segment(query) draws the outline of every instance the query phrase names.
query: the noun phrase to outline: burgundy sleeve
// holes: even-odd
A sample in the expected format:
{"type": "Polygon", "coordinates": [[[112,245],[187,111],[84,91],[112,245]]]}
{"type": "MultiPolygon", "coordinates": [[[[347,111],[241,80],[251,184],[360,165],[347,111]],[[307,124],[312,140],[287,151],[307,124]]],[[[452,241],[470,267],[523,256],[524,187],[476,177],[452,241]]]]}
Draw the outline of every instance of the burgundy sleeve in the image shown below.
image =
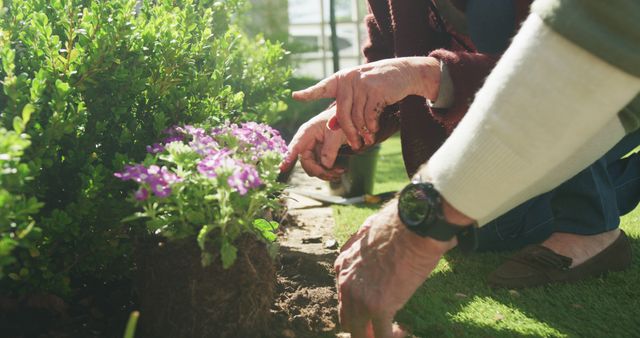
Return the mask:
{"type": "MultiPolygon", "coordinates": [[[[440,60],[446,64],[453,84],[454,92],[454,101],[452,106],[448,108],[428,108],[435,119],[441,123],[446,129],[448,134],[452,132],[467,111],[474,98],[475,93],[480,89],[489,74],[499,59],[500,55],[471,52],[451,51],[443,49],[438,49],[428,55],[440,60]]],[[[515,35],[520,26],[529,14],[529,8],[532,0],[515,0],[515,23],[513,35],[515,35]]]]}
{"type": "Polygon", "coordinates": [[[438,49],[428,55],[440,60],[446,64],[453,84],[454,92],[454,100],[453,105],[449,108],[429,108],[432,115],[437,120],[444,125],[449,135],[466,113],[473,99],[475,94],[481,87],[485,79],[491,71],[499,58],[498,56],[479,53],[463,52],[454,52],[442,49],[438,49]]]}

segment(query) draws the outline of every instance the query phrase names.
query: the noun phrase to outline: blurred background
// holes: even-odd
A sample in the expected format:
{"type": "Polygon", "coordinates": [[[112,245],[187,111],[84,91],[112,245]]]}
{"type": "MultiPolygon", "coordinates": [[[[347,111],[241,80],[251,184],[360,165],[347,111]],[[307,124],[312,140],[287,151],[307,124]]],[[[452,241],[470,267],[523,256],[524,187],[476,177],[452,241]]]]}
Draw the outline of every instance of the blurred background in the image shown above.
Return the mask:
{"type": "MultiPolygon", "coordinates": [[[[290,54],[290,63],[294,70],[288,88],[295,90],[305,88],[341,69],[352,67],[364,63],[361,51],[366,34],[363,22],[366,11],[366,4],[364,0],[249,0],[250,8],[243,20],[246,32],[255,35],[262,34],[266,39],[282,42],[290,54]]],[[[291,138],[299,126],[314,115],[325,109],[331,100],[326,100],[308,103],[301,103],[288,100],[288,108],[276,124],[287,139],[291,138]]]]}

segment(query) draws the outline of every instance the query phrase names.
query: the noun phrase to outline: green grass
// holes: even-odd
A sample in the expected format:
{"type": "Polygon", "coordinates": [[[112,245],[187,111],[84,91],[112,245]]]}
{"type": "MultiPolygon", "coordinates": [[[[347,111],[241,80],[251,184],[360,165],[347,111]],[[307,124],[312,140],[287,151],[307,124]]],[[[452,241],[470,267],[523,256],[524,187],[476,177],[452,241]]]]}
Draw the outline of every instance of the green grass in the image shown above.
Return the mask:
{"type": "MultiPolygon", "coordinates": [[[[640,336],[640,223],[640,208],[622,218],[622,227],[631,238],[634,251],[634,263],[632,268],[624,272],[611,274],[604,278],[594,279],[577,284],[562,284],[518,291],[492,290],[485,283],[485,277],[511,253],[485,253],[465,256],[455,251],[446,255],[427,282],[423,285],[396,318],[402,324],[409,328],[419,337],[635,337],[640,336]]],[[[403,165],[398,138],[392,138],[382,146],[376,177],[375,192],[401,189],[408,182],[403,165]]],[[[335,206],[336,236],[342,244],[366,218],[378,209],[368,206],[335,206]]]]}

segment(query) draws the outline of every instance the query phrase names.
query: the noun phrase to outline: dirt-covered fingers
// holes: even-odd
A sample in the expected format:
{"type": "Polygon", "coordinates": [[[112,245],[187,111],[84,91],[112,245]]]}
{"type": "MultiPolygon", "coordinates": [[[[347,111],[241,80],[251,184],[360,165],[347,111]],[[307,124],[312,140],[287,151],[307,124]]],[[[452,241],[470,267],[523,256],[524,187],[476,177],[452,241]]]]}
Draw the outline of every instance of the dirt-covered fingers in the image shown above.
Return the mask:
{"type": "Polygon", "coordinates": [[[340,178],[342,171],[335,169],[327,169],[321,165],[316,156],[316,151],[309,149],[303,151],[300,155],[300,163],[302,167],[308,175],[320,178],[327,181],[334,181],[340,178]]]}
{"type": "Polygon", "coordinates": [[[353,105],[354,94],[351,80],[345,75],[340,75],[338,82],[338,91],[336,97],[336,116],[342,130],[344,132],[348,142],[352,149],[357,150],[361,148],[361,141],[360,136],[353,123],[351,114],[353,105]]]}
{"type": "Polygon", "coordinates": [[[310,149],[315,141],[316,137],[314,133],[313,129],[303,124],[298,130],[289,144],[287,153],[284,158],[280,166],[280,171],[283,172],[290,170],[293,165],[295,164],[295,160],[301,155],[304,150],[310,149]]]}
{"type": "Polygon", "coordinates": [[[365,107],[368,101],[367,92],[366,88],[361,87],[361,84],[358,76],[353,75],[351,80],[353,96],[353,101],[351,113],[351,119],[354,126],[358,133],[364,140],[367,145],[373,144],[373,138],[365,122],[365,107]]]}
{"type": "Polygon", "coordinates": [[[337,158],[340,148],[346,141],[344,134],[341,130],[336,131],[326,130],[324,132],[324,138],[319,150],[321,164],[326,168],[333,168],[341,172],[345,172],[343,168],[334,168],[336,158],[337,158]]]}
{"type": "Polygon", "coordinates": [[[373,100],[368,100],[364,110],[364,116],[366,125],[368,130],[373,134],[379,131],[379,119],[382,112],[386,106],[384,102],[373,100]]]}

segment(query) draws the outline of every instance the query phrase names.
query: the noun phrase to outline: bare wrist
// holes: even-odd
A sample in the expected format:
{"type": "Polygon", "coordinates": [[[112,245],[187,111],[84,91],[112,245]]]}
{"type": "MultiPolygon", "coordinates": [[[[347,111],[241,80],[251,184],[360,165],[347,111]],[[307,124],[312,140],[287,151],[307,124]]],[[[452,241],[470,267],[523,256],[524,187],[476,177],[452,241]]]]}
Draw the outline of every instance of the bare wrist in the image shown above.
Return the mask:
{"type": "Polygon", "coordinates": [[[459,225],[469,225],[474,224],[475,220],[469,217],[458,210],[446,201],[446,200],[442,199],[442,210],[446,221],[452,224],[459,225]]]}
{"type": "Polygon", "coordinates": [[[415,85],[412,94],[424,97],[429,100],[434,101],[437,99],[439,93],[441,69],[440,68],[440,62],[438,59],[431,57],[413,57],[409,58],[415,72],[416,80],[414,81],[415,85]]]}

